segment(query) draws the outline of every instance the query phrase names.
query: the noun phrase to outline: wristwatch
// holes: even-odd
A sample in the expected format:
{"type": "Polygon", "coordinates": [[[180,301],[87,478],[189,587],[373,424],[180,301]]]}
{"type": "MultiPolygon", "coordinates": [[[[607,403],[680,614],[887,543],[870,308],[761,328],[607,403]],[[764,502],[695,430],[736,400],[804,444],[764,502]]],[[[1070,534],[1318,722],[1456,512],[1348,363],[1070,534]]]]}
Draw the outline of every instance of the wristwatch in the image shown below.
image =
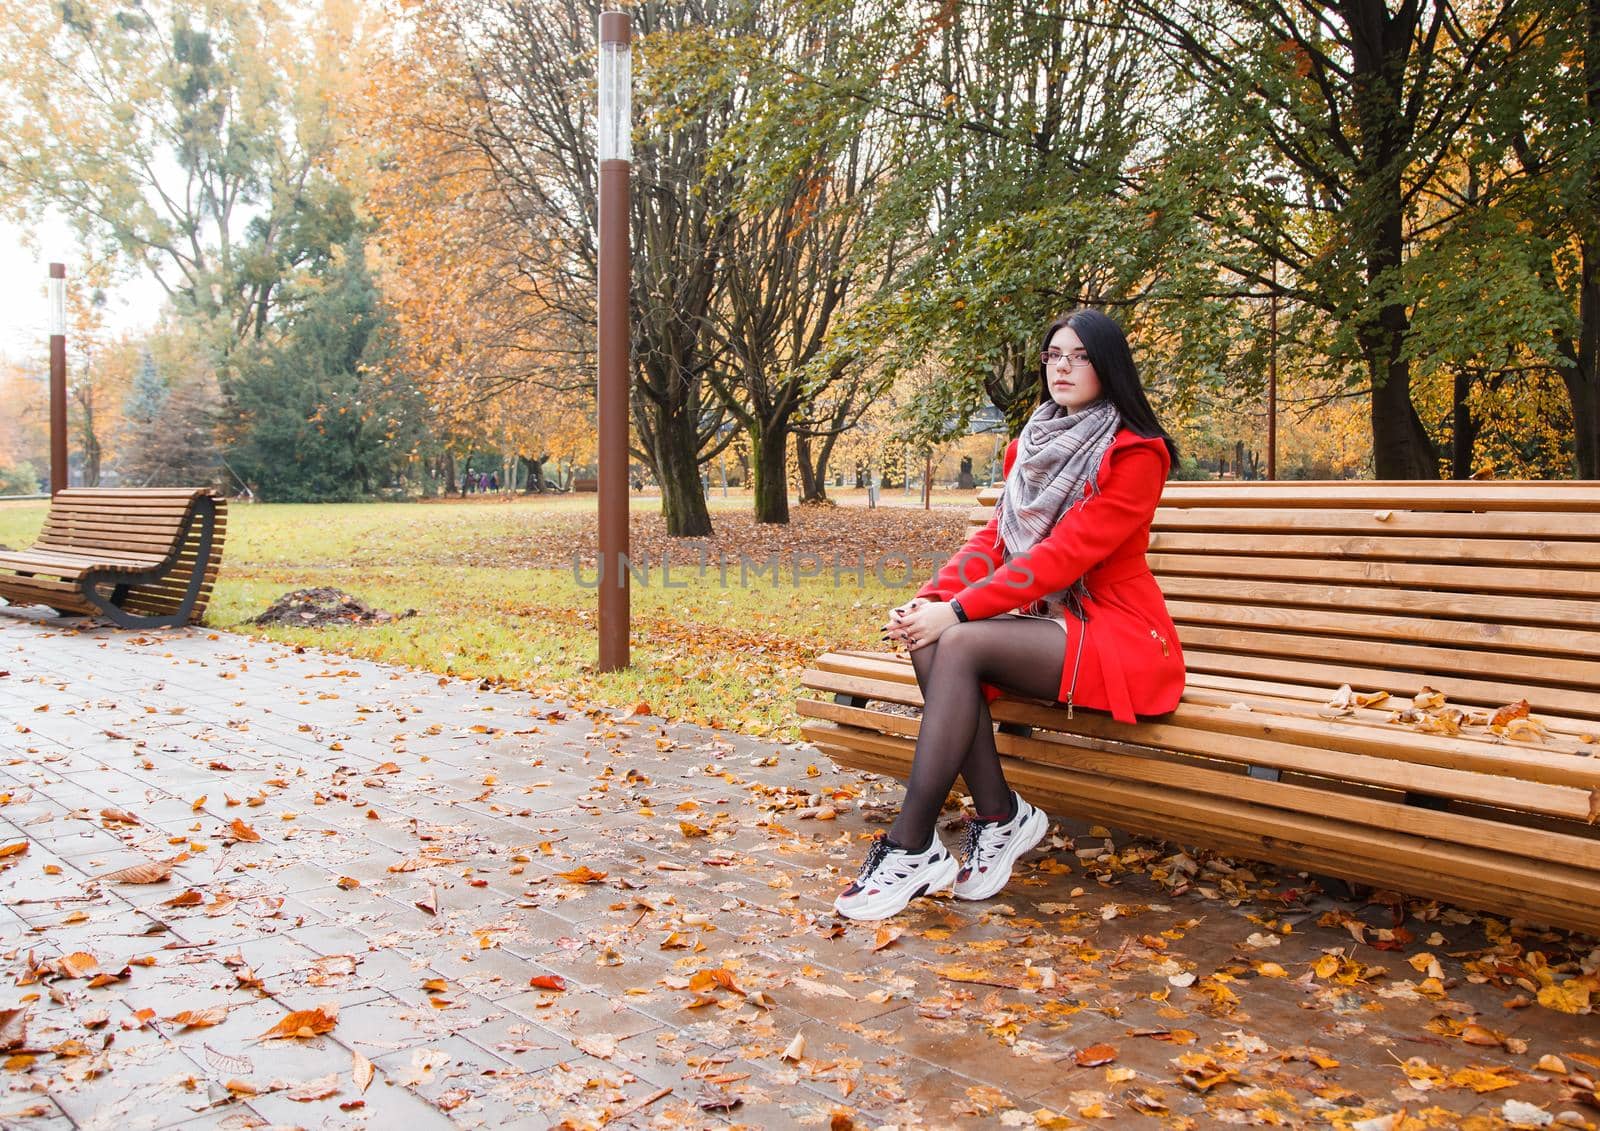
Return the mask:
{"type": "Polygon", "coordinates": [[[962,607],[958,600],[952,599],[947,603],[956,616],[958,621],[964,623],[969,621],[968,615],[962,607]]]}

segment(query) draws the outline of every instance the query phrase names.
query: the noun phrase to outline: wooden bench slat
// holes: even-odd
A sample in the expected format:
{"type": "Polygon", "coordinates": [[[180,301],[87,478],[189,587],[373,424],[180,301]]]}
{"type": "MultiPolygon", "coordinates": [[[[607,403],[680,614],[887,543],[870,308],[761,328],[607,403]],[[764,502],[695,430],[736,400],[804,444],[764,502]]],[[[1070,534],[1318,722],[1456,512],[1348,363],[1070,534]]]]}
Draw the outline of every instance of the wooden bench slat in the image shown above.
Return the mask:
{"type": "Polygon", "coordinates": [[[1519,684],[1592,688],[1600,684],[1600,664],[1566,657],[1541,657],[1537,654],[1491,651],[1329,635],[1276,633],[1264,627],[1247,629],[1219,628],[1214,615],[1199,623],[1175,616],[1187,658],[1190,642],[1199,648],[1277,658],[1332,660],[1398,671],[1413,670],[1423,674],[1443,670],[1483,678],[1495,678],[1519,684]]]}
{"type": "Polygon", "coordinates": [[[1589,599],[1600,597],[1600,571],[1506,567],[1489,570],[1478,566],[1422,565],[1409,562],[1278,557],[1267,559],[1232,555],[1152,552],[1148,557],[1150,567],[1164,585],[1168,578],[1214,578],[1255,579],[1267,576],[1286,582],[1321,581],[1373,587],[1389,586],[1488,594],[1534,594],[1553,597],[1589,599]]]}
{"type": "Polygon", "coordinates": [[[1197,643],[1185,642],[1185,661],[1190,672],[1209,676],[1230,675],[1252,680],[1299,680],[1321,692],[1325,687],[1331,699],[1334,680],[1343,680],[1364,691],[1413,692],[1425,683],[1446,694],[1450,702],[1492,710],[1527,697],[1535,714],[1600,721],[1600,698],[1592,690],[1557,687],[1531,681],[1517,684],[1424,671],[1404,672],[1374,665],[1339,664],[1271,655],[1251,655],[1211,651],[1197,643]]]}
{"type": "Polygon", "coordinates": [[[1254,509],[1188,507],[1164,505],[1156,510],[1152,528],[1160,531],[1255,533],[1277,536],[1287,531],[1341,535],[1355,533],[1378,537],[1397,536],[1484,540],[1553,540],[1600,541],[1600,514],[1579,512],[1558,513],[1507,511],[1470,513],[1400,510],[1386,506],[1370,509],[1254,509]]]}
{"type": "MultiPolygon", "coordinates": [[[[1453,592],[1443,593],[1417,589],[1367,587],[1214,577],[1201,579],[1166,576],[1159,583],[1168,600],[1215,604],[1224,619],[1236,603],[1283,610],[1290,619],[1309,612],[1349,612],[1381,617],[1371,631],[1384,637],[1419,633],[1415,618],[1426,618],[1425,624],[1458,621],[1465,626],[1480,624],[1503,628],[1509,627],[1546,629],[1552,625],[1583,628],[1600,626],[1600,602],[1453,592]]],[[[1570,649],[1580,655],[1588,652],[1582,646],[1570,649]]],[[[1483,632],[1463,636],[1483,640],[1483,632]]]]}
{"type": "MultiPolygon", "coordinates": [[[[1394,560],[1458,565],[1466,563],[1523,568],[1541,564],[1556,567],[1592,569],[1600,565],[1600,541],[1518,541],[1506,539],[1468,539],[1393,537],[1358,535],[1290,535],[1268,538],[1256,535],[1178,531],[1154,531],[1150,539],[1151,553],[1217,554],[1235,556],[1349,559],[1394,560]]],[[[1270,561],[1263,561],[1257,571],[1270,570],[1270,561]]]]}
{"type": "MultiPolygon", "coordinates": [[[[1320,605],[1262,605],[1261,601],[1198,601],[1175,597],[1165,602],[1182,637],[1183,625],[1219,624],[1242,630],[1262,629],[1270,633],[1290,632],[1338,640],[1378,641],[1382,643],[1421,643],[1467,649],[1515,664],[1524,652],[1547,656],[1600,656],[1600,632],[1493,621],[1457,621],[1435,617],[1341,611],[1320,605]]],[[[1600,680],[1600,664],[1577,678],[1583,681],[1600,680]]]]}

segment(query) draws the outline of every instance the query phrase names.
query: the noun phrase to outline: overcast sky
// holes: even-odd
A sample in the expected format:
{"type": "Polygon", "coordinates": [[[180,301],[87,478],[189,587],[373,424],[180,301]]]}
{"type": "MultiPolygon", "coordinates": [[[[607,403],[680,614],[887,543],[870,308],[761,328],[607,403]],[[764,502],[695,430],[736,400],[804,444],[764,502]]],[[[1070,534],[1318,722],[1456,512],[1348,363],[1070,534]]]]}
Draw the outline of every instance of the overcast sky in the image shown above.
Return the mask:
{"type": "MultiPolygon", "coordinates": [[[[47,359],[48,311],[46,284],[49,262],[64,262],[67,266],[67,283],[70,288],[81,254],[75,236],[65,224],[54,220],[32,230],[32,249],[24,245],[29,232],[22,227],[0,219],[0,356],[19,362],[36,355],[42,362],[47,359]]],[[[146,277],[139,276],[120,282],[110,290],[106,324],[112,333],[149,328],[156,323],[164,295],[159,285],[146,277]]]]}

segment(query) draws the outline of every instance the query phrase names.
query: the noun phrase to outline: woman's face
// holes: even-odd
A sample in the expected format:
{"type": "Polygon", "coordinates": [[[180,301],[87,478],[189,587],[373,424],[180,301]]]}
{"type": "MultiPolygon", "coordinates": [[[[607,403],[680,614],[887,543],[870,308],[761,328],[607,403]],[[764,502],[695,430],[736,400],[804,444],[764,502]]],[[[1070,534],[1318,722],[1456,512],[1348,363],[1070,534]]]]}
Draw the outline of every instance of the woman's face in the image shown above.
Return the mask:
{"type": "Polygon", "coordinates": [[[1102,387],[1098,374],[1090,362],[1076,333],[1069,326],[1063,326],[1052,336],[1046,351],[1047,359],[1045,373],[1050,396],[1061,407],[1069,412],[1079,412],[1102,397],[1102,387]]]}

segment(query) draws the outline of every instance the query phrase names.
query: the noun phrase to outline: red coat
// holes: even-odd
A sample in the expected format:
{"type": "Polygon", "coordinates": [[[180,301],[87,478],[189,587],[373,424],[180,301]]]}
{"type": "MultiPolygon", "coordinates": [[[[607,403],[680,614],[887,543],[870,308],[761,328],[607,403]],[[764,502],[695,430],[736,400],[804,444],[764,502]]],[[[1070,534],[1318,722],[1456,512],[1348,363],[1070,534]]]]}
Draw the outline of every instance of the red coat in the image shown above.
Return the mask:
{"type": "MultiPolygon", "coordinates": [[[[1099,491],[1092,487],[1025,556],[1005,564],[996,513],[917,595],[944,602],[956,597],[971,620],[1012,612],[1083,579],[1091,597],[1084,603],[1088,624],[1066,615],[1066,649],[1059,700],[1068,704],[1109,711],[1119,721],[1134,723],[1136,715],[1160,715],[1175,709],[1186,685],[1182,652],[1162,594],[1146,562],[1151,522],[1170,469],[1170,457],[1163,440],[1140,437],[1125,427],[1117,433],[1099,470],[1099,491]]],[[[1009,476],[1018,445],[1014,440],[1006,451],[1004,469],[1009,476]]]]}

